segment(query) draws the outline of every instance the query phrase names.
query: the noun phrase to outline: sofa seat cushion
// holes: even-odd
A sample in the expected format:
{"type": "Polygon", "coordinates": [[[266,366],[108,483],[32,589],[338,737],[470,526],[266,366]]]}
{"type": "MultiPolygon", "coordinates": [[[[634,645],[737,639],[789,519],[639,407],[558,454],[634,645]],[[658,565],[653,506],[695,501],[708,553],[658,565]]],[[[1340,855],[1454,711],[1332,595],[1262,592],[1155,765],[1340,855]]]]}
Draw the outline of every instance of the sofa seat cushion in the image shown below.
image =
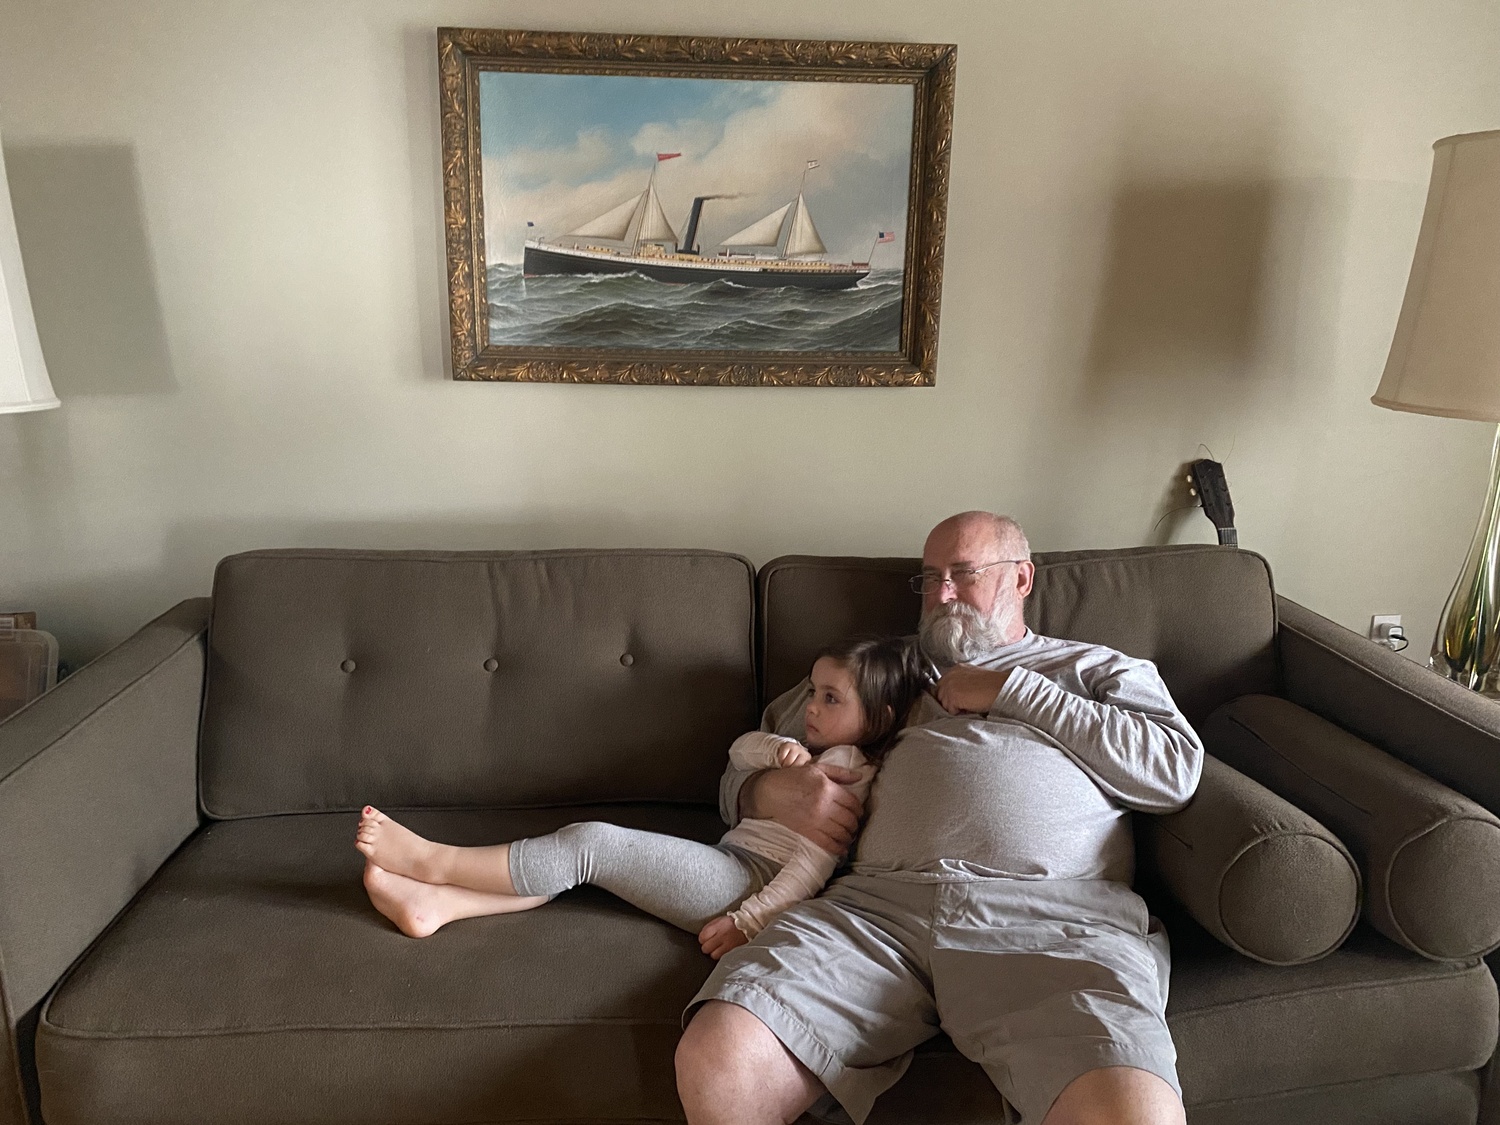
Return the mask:
{"type": "MultiPolygon", "coordinates": [[[[1416,1120],[1409,1107],[1423,1106],[1421,1120],[1432,1125],[1472,1125],[1478,1101],[1477,1069],[1488,1060],[1496,1039],[1496,988],[1483,962],[1435,964],[1405,950],[1362,924],[1338,951],[1317,962],[1291,967],[1260,964],[1226,948],[1190,919],[1174,912],[1168,923],[1174,956],[1167,1020],[1179,1052],[1178,1069],[1190,1123],[1310,1121],[1372,1125],[1416,1120]]],[[[1003,1103],[981,1069],[963,1058],[946,1035],[920,1046],[904,1079],[878,1101],[867,1125],[972,1125],[1003,1120],[1003,1103]]]]}
{"type": "MultiPolygon", "coordinates": [[[[1475,1070],[1406,1075],[1291,1090],[1278,1094],[1227,1098],[1216,1102],[1187,1101],[1187,1125],[1414,1125],[1474,1125],[1480,1108],[1480,1077],[1475,1070]]],[[[980,1069],[957,1052],[944,1035],[918,1050],[905,1078],[877,1101],[866,1125],[988,1125],[1006,1121],[1004,1103],[980,1069]]],[[[796,1125],[823,1125],[807,1114],[796,1125]]]]}
{"type": "MultiPolygon", "coordinates": [[[[651,1121],[680,1119],[671,1066],[681,1011],[711,967],[694,940],[589,887],[570,892],[537,912],[456,923],[422,942],[403,937],[369,907],[360,884],[352,814],[321,814],[216,823],[192,839],[70,974],[42,1012],[37,1044],[48,1125],[297,1125],[379,1121],[391,1125],[469,1125],[530,1120],[651,1121]]],[[[1390,1076],[1472,1070],[1486,1061],[1496,1039],[1496,992],[1485,965],[1425,962],[1362,925],[1341,949],[1321,962],[1289,968],[1256,964],[1227,949],[1186,917],[1169,918],[1175,962],[1169,1013],[1187,1105],[1219,1105],[1390,1076]]],[[[516,812],[424,812],[404,817],[418,830],[455,843],[481,843],[540,833],[577,819],[603,819],[710,840],[722,829],[711,811],[665,806],[596,806],[516,812]]],[[[941,1037],[921,1049],[908,1077],[879,1104],[872,1125],[903,1106],[928,1104],[932,1124],[992,1120],[998,1098],[982,1073],[941,1037]]]]}
{"type": "MultiPolygon", "coordinates": [[[[436,1125],[514,1121],[680,1119],[671,1065],[682,1011],[712,966],[692,936],[659,923],[600,890],[579,888],[536,912],[458,922],[422,941],[404,937],[370,907],[360,881],[363,858],[352,848],[356,818],[346,813],[215,822],[184,846],[68,977],[43,1010],[37,1054],[48,1125],[219,1125],[336,1123],[436,1125]]],[[[488,843],[549,831],[574,820],[601,819],[713,841],[723,830],[713,810],[657,805],[493,812],[425,812],[402,817],[416,829],[453,843],[488,843]]]]}
{"type": "Polygon", "coordinates": [[[1192,921],[1172,914],[1167,922],[1174,955],[1167,1019],[1179,1051],[1179,1073],[1187,1105],[1219,1103],[1384,1078],[1478,1069],[1491,1057],[1500,1027],[1495,980],[1482,961],[1436,963],[1412,954],[1361,923],[1339,949],[1323,960],[1296,966],[1269,966],[1244,958],[1216,941],[1192,921]]]}

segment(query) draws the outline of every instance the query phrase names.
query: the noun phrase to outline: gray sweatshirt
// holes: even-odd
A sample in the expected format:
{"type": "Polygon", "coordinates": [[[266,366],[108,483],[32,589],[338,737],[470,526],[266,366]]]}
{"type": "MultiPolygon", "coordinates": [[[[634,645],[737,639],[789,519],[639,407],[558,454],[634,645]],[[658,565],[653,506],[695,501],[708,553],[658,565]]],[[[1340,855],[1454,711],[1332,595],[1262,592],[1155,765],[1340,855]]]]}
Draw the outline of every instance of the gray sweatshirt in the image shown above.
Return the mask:
{"type": "MultiPolygon", "coordinates": [[[[1013,670],[988,714],[949,714],[925,693],[885,758],[868,801],[866,822],[852,857],[853,871],[919,881],[1000,877],[1038,879],[1109,879],[1127,883],[1133,878],[1134,856],[1129,809],[1161,814],[1185,806],[1198,784],[1203,754],[1201,742],[1173,702],[1154,665],[1101,646],[1040,636],[1028,631],[1023,638],[974,663],[983,668],[1013,670]]],[[[806,682],[777,698],[766,710],[762,729],[802,739],[806,682]]],[[[729,824],[737,822],[739,789],[752,772],[729,767],[720,786],[721,812],[729,824]]]]}

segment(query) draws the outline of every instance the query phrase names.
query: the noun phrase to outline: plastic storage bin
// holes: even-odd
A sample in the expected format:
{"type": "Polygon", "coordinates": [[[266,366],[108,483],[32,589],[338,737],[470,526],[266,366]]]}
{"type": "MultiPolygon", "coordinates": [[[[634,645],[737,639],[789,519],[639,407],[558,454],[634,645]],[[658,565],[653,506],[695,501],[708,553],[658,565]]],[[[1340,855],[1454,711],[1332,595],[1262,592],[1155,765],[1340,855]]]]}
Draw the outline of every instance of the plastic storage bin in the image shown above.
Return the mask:
{"type": "Polygon", "coordinates": [[[42,630],[15,627],[15,617],[0,615],[0,721],[55,685],[58,665],[58,643],[52,635],[42,630]]]}

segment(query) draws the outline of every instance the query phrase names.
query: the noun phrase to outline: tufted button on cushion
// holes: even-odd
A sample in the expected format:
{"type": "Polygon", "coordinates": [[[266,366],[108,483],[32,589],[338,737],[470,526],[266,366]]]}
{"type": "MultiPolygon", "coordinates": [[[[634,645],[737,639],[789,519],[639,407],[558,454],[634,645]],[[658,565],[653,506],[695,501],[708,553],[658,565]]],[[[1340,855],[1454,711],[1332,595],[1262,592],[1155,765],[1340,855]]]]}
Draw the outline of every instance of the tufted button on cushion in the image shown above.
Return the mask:
{"type": "Polygon", "coordinates": [[[344,659],[340,666],[342,671],[346,673],[352,673],[356,668],[356,664],[354,660],[350,659],[344,659]]]}
{"type": "Polygon", "coordinates": [[[484,670],[488,672],[495,672],[499,666],[499,661],[492,657],[486,659],[483,664],[484,670]]]}
{"type": "Polygon", "coordinates": [[[634,658],[632,654],[628,653],[624,653],[620,658],[621,665],[628,667],[632,666],[634,662],[634,658]]]}

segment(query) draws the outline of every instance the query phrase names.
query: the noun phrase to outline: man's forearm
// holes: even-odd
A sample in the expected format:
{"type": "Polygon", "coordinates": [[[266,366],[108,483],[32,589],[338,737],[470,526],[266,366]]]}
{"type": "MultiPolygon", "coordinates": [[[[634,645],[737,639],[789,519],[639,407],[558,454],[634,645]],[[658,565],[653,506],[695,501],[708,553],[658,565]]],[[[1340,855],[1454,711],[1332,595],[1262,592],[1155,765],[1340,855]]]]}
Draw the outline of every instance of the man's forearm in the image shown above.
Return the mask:
{"type": "Polygon", "coordinates": [[[721,789],[722,812],[737,823],[742,816],[774,820],[833,855],[842,854],[853,840],[862,814],[862,799],[850,787],[862,781],[861,771],[833,764],[810,764],[740,774],[734,793],[721,789]]]}
{"type": "Polygon", "coordinates": [[[750,773],[740,785],[737,802],[737,810],[739,818],[763,818],[766,814],[760,807],[756,796],[759,784],[769,770],[761,769],[750,773]]]}
{"type": "Polygon", "coordinates": [[[1025,669],[1016,669],[994,705],[994,712],[1023,721],[1050,736],[1115,800],[1134,810],[1157,813],[1173,811],[1190,800],[1201,772],[1203,748],[1194,730],[1176,709],[1153,667],[1128,667],[1092,686],[1102,698],[1092,699],[1073,694],[1044,677],[1025,669]]]}
{"type": "Polygon", "coordinates": [[[719,806],[722,819],[731,827],[736,826],[743,816],[748,815],[741,800],[741,790],[747,781],[763,771],[738,767],[731,761],[721,778],[719,789],[719,806]]]}

